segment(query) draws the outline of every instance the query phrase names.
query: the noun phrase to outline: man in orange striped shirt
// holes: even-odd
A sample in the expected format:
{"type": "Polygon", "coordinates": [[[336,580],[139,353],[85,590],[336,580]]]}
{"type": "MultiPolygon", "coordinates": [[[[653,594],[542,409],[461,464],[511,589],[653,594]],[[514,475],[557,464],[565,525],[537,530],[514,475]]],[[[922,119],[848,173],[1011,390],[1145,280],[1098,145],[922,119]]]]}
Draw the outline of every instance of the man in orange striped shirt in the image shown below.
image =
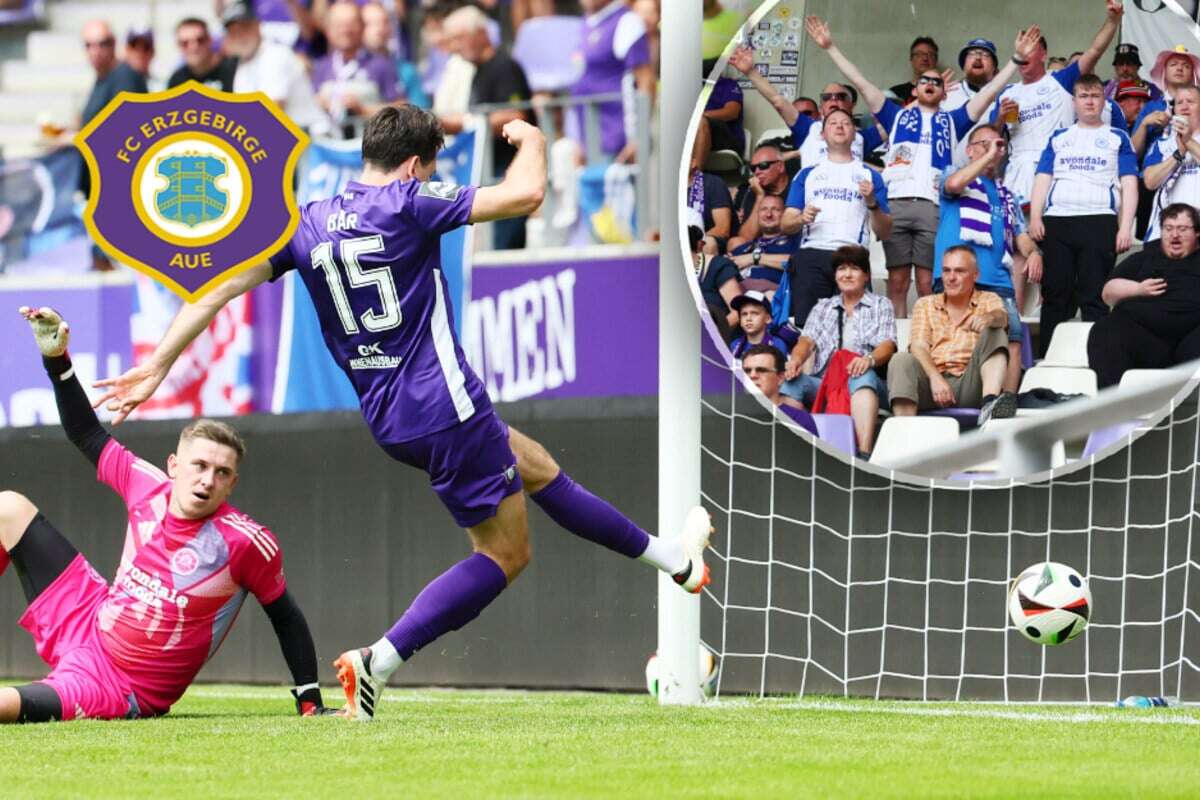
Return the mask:
{"type": "Polygon", "coordinates": [[[893,412],[898,416],[913,415],[919,410],[952,407],[980,407],[979,425],[991,418],[1013,417],[1016,411],[1016,396],[1001,389],[1007,365],[1007,312],[998,294],[974,289],[979,272],[976,257],[970,246],[960,245],[945,250],[942,265],[943,292],[920,298],[914,307],[909,352],[896,354],[889,364],[888,383],[893,412]]]}

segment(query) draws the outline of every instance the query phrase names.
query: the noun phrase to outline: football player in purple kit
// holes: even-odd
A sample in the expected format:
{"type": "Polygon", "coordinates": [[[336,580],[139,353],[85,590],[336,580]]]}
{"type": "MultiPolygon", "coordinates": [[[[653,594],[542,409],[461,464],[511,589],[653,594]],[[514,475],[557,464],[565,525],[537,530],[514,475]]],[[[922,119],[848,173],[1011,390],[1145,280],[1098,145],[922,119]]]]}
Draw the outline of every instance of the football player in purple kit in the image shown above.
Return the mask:
{"type": "Polygon", "coordinates": [[[699,592],[710,580],[703,556],[711,531],[709,514],[698,506],[688,514],[682,535],[668,539],[649,535],[606,502],[572,481],[540,444],[503,423],[494,412],[484,386],[468,364],[456,336],[440,261],[440,235],[461,225],[527,215],[541,206],[546,184],[545,138],[537,128],[519,119],[504,125],[503,136],[518,150],[501,184],[485,187],[462,186],[430,181],[444,134],[436,118],[427,111],[406,105],[382,109],[367,123],[362,140],[363,174],[336,196],[306,205],[292,242],[279,253],[181,309],[151,358],[123,375],[95,383],[108,390],[95,404],[107,403],[119,421],[154,392],[179,354],[230,299],[296,268],[313,299],[327,346],[358,392],[363,415],[379,445],[393,458],[427,471],[433,488],[472,541],[474,553],[429,583],[394,626],[372,646],[344,652],[335,663],[352,719],[371,720],[389,674],[424,646],[475,618],[528,564],[530,557],[524,491],[557,523],[574,534],[669,573],[688,592],[699,592]]]}

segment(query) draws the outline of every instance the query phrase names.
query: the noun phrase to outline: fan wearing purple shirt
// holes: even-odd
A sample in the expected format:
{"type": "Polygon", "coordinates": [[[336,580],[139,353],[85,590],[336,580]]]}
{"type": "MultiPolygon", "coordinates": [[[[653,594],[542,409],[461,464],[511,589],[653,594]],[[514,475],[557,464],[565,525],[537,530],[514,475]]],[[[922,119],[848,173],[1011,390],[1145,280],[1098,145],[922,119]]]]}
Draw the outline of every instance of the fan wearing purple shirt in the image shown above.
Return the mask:
{"type": "Polygon", "coordinates": [[[360,7],[351,0],[346,0],[330,6],[326,19],[326,34],[329,41],[329,54],[315,63],[312,77],[313,87],[320,105],[338,125],[350,128],[345,133],[353,135],[353,121],[367,119],[381,108],[402,98],[395,67],[387,57],[367,51],[363,41],[364,25],[360,7]]]}
{"type": "Polygon", "coordinates": [[[540,444],[505,424],[495,414],[483,385],[467,362],[457,339],[440,260],[440,235],[463,225],[526,215],[540,207],[546,187],[545,139],[537,128],[520,119],[505,124],[502,135],[518,151],[501,183],[479,188],[430,181],[444,133],[432,113],[406,104],[381,110],[367,123],[362,140],[363,174],[339,194],[304,206],[298,230],[288,245],[269,260],[227,281],[194,303],[184,305],[151,358],[121,376],[95,384],[109,389],[96,405],[106,402],[119,421],[154,392],[179,354],[229,300],[295,268],[314,302],[327,348],[356,388],[364,418],[377,442],[392,458],[428,472],[432,487],[459,525],[466,528],[475,552],[429,583],[390,630],[374,645],[346,652],[335,662],[348,699],[348,716],[370,721],[389,674],[436,638],[471,621],[527,566],[530,557],[524,491],[557,523],[572,533],[667,572],[687,591],[698,592],[710,579],[703,555],[711,531],[708,513],[698,506],[689,513],[681,537],[652,537],[606,502],[572,481],[540,444]]]}
{"type": "MultiPolygon", "coordinates": [[[[582,47],[583,72],[570,92],[576,97],[621,92],[622,100],[599,104],[599,135],[601,152],[622,163],[632,162],[636,156],[635,136],[636,116],[635,93],[640,92],[654,98],[655,72],[651,62],[647,32],[644,21],[621,0],[580,0],[585,14],[582,47]]],[[[582,106],[577,119],[581,130],[585,130],[582,106]]]]}
{"type": "Polygon", "coordinates": [[[751,347],[741,359],[741,367],[746,376],[771,404],[792,421],[815,436],[819,436],[815,421],[809,411],[792,404],[798,402],[781,394],[780,389],[784,380],[783,376],[785,360],[784,353],[771,344],[761,343],[751,347]]]}

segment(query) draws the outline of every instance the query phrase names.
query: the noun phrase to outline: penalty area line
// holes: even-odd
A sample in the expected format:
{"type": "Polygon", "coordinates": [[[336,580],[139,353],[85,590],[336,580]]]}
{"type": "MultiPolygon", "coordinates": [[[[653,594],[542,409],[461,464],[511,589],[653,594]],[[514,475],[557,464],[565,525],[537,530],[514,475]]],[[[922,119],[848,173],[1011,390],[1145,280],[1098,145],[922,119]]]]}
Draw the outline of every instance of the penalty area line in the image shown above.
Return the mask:
{"type": "Polygon", "coordinates": [[[891,705],[852,704],[817,700],[798,700],[771,705],[776,708],[848,713],[888,714],[912,716],[986,718],[1033,722],[1068,723],[1076,724],[1107,723],[1156,724],[1195,726],[1200,725],[1200,719],[1187,713],[1182,709],[1155,710],[1152,714],[1139,713],[1133,709],[1123,709],[1124,713],[1101,713],[1095,710],[1064,711],[1025,711],[971,707],[932,707],[922,706],[902,707],[891,705]]]}

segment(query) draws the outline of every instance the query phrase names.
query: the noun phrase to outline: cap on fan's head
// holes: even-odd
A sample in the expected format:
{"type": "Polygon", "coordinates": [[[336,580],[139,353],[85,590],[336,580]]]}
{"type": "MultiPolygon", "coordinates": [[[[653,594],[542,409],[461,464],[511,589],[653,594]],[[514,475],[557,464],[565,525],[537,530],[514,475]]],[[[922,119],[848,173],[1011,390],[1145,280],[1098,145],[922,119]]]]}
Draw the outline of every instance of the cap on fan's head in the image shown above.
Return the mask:
{"type": "Polygon", "coordinates": [[[225,27],[238,22],[258,20],[258,18],[252,3],[244,0],[237,0],[226,5],[221,15],[221,22],[225,27]]]}
{"type": "Polygon", "coordinates": [[[1114,54],[1113,65],[1127,63],[1142,66],[1138,46],[1127,43],[1118,45],[1114,54]]]}
{"type": "Polygon", "coordinates": [[[969,51],[977,49],[986,50],[991,54],[994,64],[998,64],[997,48],[993,42],[985,38],[976,38],[971,40],[959,51],[958,58],[958,64],[961,69],[965,68],[966,57],[969,51]]]}
{"type": "Polygon", "coordinates": [[[733,310],[739,311],[746,306],[752,304],[756,304],[762,306],[769,314],[771,310],[771,302],[762,291],[750,290],[736,297],[731,301],[730,305],[733,310]]]}
{"type": "Polygon", "coordinates": [[[130,28],[126,35],[126,45],[133,46],[141,45],[154,49],[154,34],[153,29],[149,26],[136,26],[130,28]]]}
{"type": "Polygon", "coordinates": [[[1115,99],[1118,101],[1130,98],[1139,98],[1145,100],[1149,100],[1151,96],[1148,86],[1143,81],[1130,80],[1120,82],[1115,93],[1115,99]]]}

